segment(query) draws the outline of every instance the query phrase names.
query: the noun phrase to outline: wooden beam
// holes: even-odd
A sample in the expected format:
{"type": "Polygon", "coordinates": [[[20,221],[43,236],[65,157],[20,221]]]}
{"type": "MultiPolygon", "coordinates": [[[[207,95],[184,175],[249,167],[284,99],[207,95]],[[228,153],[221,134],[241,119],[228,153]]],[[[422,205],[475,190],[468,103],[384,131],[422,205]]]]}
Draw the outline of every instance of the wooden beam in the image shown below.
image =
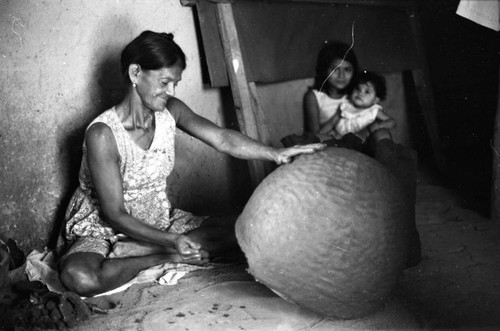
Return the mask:
{"type": "MultiPolygon", "coordinates": [[[[418,2],[415,0],[273,0],[273,2],[287,2],[291,4],[294,3],[321,3],[326,4],[349,5],[375,6],[394,7],[410,7],[417,6],[418,2]]],[[[191,6],[195,5],[200,2],[209,3],[219,3],[217,4],[226,3],[251,2],[255,2],[258,0],[179,0],[183,6],[191,6]]]]}
{"type": "MultiPolygon", "coordinates": [[[[226,65],[233,97],[235,110],[239,124],[240,129],[242,133],[256,140],[260,140],[255,114],[259,111],[256,96],[253,96],[248,83],[238,35],[236,27],[231,3],[216,3],[216,14],[219,31],[223,47],[226,65]]],[[[252,184],[256,187],[266,175],[265,167],[263,161],[249,160],[249,167],[252,184]]]]}

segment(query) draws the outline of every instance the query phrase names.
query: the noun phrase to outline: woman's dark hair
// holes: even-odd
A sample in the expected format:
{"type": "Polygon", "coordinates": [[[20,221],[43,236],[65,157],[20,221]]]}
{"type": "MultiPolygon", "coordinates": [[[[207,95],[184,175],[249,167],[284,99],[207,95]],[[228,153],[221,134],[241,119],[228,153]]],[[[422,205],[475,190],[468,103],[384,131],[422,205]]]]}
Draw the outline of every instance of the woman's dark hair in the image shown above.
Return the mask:
{"type": "Polygon", "coordinates": [[[345,43],[338,41],[328,41],[320,50],[317,58],[316,67],[316,74],[314,84],[315,89],[319,90],[330,73],[329,70],[333,61],[337,59],[344,60],[350,63],[353,67],[353,76],[349,85],[341,92],[346,94],[349,93],[354,85],[358,70],[358,61],[353,49],[345,43]]]}
{"type": "Polygon", "coordinates": [[[161,68],[170,67],[174,65],[180,65],[183,70],[186,68],[186,60],[184,52],[173,40],[174,36],[170,33],[159,33],[151,31],[144,31],[124,48],[121,54],[121,70],[126,82],[130,82],[128,71],[130,64],[136,64],[140,65],[142,69],[149,70],[156,70],[161,68]]]}
{"type": "Polygon", "coordinates": [[[376,74],[378,73],[368,71],[364,71],[358,74],[357,85],[365,83],[370,83],[373,85],[375,92],[376,96],[381,100],[385,100],[387,91],[386,82],[385,78],[383,76],[376,74]]]}

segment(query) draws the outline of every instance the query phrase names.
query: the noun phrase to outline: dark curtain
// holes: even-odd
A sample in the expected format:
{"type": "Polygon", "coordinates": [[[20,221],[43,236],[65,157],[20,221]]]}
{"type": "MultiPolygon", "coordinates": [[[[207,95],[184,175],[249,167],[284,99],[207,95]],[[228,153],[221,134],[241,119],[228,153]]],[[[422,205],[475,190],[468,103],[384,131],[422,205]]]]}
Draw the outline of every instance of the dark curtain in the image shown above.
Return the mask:
{"type": "MultiPolygon", "coordinates": [[[[318,51],[327,40],[339,40],[350,44],[354,43],[353,49],[357,54],[361,69],[372,70],[383,73],[407,70],[418,67],[417,53],[408,14],[404,7],[392,7],[361,5],[346,5],[322,3],[273,3],[261,1],[253,2],[236,2],[232,4],[243,57],[249,81],[267,83],[313,77],[318,51]]],[[[217,27],[214,3],[197,3],[197,10],[211,85],[215,87],[228,85],[223,50],[217,27]]]]}

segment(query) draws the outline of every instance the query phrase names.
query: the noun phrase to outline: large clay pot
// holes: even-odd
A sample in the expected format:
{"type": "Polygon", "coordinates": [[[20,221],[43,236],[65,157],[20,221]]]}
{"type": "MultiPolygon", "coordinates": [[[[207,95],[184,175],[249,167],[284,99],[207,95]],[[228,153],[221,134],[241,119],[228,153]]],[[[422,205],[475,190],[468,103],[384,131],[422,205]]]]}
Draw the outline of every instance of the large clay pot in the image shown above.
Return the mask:
{"type": "Polygon", "coordinates": [[[257,187],[236,223],[236,233],[238,241],[248,261],[250,273],[258,280],[287,300],[328,317],[347,319],[363,317],[381,308],[384,302],[391,294],[404,267],[409,227],[411,221],[412,209],[401,184],[382,164],[367,156],[352,150],[337,148],[329,148],[314,154],[301,156],[291,163],[280,167],[272,173],[257,187]]]}

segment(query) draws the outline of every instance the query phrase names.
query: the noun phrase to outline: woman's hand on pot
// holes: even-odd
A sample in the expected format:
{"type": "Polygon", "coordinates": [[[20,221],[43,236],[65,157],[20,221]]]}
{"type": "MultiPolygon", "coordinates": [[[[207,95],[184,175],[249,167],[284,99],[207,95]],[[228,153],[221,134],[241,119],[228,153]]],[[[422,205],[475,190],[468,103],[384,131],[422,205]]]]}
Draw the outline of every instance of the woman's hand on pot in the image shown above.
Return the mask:
{"type": "Polygon", "coordinates": [[[314,144],[300,145],[293,146],[291,147],[278,149],[275,157],[275,161],[278,165],[290,163],[293,159],[295,157],[302,154],[311,154],[317,151],[323,150],[327,146],[322,143],[312,143],[314,144]]]}

